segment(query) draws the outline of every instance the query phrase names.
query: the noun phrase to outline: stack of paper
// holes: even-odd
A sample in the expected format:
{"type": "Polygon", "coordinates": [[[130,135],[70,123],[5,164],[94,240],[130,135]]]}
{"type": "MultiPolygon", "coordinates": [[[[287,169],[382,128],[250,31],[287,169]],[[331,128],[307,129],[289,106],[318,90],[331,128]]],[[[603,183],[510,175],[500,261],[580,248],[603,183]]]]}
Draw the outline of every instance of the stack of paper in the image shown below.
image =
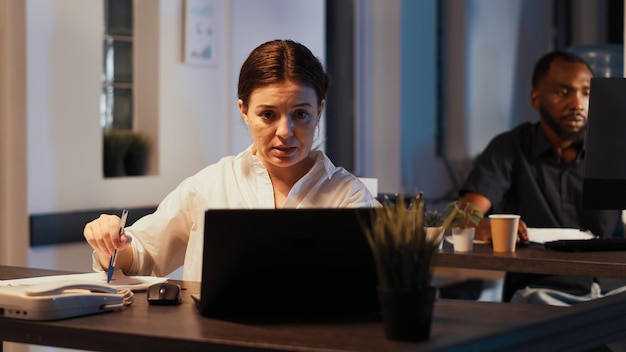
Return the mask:
{"type": "Polygon", "coordinates": [[[595,237],[591,232],[587,231],[582,231],[578,229],[566,228],[528,228],[528,236],[530,242],[544,244],[542,243],[559,240],[580,239],[590,239],[595,237]]]}
{"type": "Polygon", "coordinates": [[[147,290],[150,285],[167,281],[168,277],[138,276],[126,276],[120,271],[116,271],[110,284],[107,284],[107,272],[98,272],[81,274],[59,275],[46,276],[8,280],[0,280],[0,286],[13,286],[32,285],[51,282],[56,282],[68,280],[77,280],[85,282],[91,282],[102,285],[109,285],[118,289],[118,290],[127,289],[134,291],[140,291],[147,290]]]}

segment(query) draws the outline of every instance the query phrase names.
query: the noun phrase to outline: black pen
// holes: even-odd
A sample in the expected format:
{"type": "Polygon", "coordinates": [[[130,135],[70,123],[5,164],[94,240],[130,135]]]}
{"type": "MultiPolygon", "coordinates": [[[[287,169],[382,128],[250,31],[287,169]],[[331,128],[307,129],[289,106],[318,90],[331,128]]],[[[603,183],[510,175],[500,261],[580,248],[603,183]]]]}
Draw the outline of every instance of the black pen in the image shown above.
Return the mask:
{"type": "MultiPolygon", "coordinates": [[[[115,269],[116,260],[117,256],[117,247],[114,251],[113,255],[111,256],[108,268],[107,277],[107,283],[110,283],[115,269]]],[[[121,239],[121,235],[124,230],[125,225],[128,214],[128,210],[124,209],[122,212],[118,233],[118,243],[120,243],[121,239]]]]}

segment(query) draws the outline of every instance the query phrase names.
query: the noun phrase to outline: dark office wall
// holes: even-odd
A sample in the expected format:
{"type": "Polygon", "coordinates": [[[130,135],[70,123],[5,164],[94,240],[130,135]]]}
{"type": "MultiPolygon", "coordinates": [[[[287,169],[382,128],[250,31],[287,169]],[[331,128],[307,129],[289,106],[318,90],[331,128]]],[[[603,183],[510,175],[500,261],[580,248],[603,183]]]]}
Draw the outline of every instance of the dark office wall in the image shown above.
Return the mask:
{"type": "Polygon", "coordinates": [[[335,164],[353,172],[355,167],[354,147],[355,143],[355,127],[354,50],[354,41],[355,7],[354,0],[326,0],[326,7],[327,16],[326,31],[327,50],[326,65],[331,81],[326,107],[326,150],[328,155],[335,164]]]}
{"type": "Polygon", "coordinates": [[[574,8],[575,4],[570,0],[554,0],[553,5],[553,23],[552,40],[555,49],[564,49],[573,45],[580,44],[574,36],[574,30],[576,26],[580,26],[581,21],[594,21],[596,24],[594,32],[598,34],[593,44],[623,44],[624,24],[624,0],[600,0],[593,3],[598,12],[596,18],[589,18],[587,13],[581,13],[582,18],[577,18],[574,8]]]}

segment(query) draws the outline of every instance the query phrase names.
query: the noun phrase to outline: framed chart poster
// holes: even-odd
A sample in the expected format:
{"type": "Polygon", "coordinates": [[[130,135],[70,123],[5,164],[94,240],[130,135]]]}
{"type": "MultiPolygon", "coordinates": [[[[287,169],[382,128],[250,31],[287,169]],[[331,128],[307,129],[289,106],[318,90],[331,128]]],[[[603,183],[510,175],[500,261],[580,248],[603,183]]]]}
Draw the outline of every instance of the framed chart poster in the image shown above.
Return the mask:
{"type": "Polygon", "coordinates": [[[183,11],[184,16],[183,23],[184,28],[183,35],[183,62],[188,63],[207,65],[215,65],[218,53],[217,40],[219,34],[219,17],[223,11],[223,7],[220,0],[185,0],[183,11]]]}

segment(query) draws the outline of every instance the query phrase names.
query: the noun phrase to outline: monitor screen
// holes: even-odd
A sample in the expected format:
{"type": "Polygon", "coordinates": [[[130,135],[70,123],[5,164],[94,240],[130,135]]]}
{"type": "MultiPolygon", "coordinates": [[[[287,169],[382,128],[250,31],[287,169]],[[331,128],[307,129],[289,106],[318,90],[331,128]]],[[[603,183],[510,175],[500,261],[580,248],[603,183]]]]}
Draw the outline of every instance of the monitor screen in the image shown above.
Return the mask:
{"type": "Polygon", "coordinates": [[[585,140],[585,157],[582,204],[583,208],[594,209],[626,209],[626,78],[615,77],[611,78],[591,78],[588,127],[585,140]]]}

